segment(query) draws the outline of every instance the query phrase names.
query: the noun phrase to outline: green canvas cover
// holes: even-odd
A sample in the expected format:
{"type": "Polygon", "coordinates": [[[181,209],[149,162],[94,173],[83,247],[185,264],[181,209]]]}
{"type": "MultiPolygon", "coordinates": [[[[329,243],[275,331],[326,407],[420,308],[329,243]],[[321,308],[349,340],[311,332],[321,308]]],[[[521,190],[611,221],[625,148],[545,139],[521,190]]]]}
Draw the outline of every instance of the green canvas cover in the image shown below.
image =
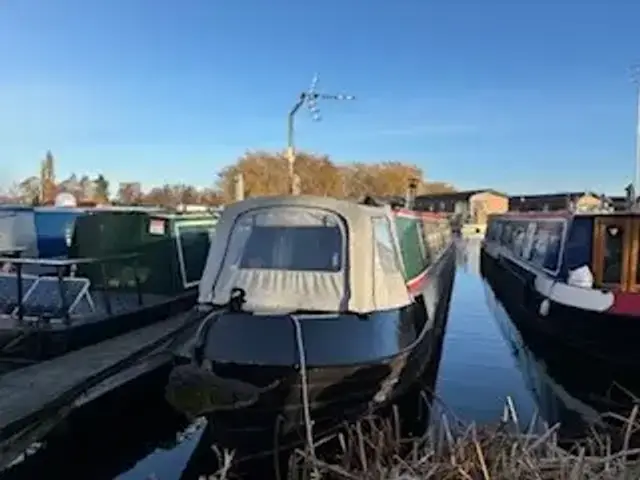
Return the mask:
{"type": "Polygon", "coordinates": [[[408,280],[415,278],[426,269],[427,260],[424,256],[422,240],[419,236],[420,234],[422,220],[416,217],[401,216],[397,215],[395,219],[396,226],[404,268],[405,279],[408,280]]]}

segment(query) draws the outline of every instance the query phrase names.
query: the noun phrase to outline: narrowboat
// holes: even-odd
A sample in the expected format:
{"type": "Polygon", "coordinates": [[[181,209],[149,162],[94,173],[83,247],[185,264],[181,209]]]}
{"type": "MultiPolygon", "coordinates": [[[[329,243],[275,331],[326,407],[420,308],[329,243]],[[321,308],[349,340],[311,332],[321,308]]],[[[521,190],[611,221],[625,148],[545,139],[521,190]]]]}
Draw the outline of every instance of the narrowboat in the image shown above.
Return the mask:
{"type": "Polygon", "coordinates": [[[329,431],[341,422],[389,404],[410,388],[431,361],[443,332],[455,267],[455,249],[447,220],[436,215],[323,197],[303,196],[258,197],[227,205],[220,218],[199,289],[198,310],[207,312],[191,345],[181,353],[183,358],[170,375],[166,391],[167,400],[178,410],[191,417],[206,416],[213,425],[214,443],[252,457],[291,447],[329,431]]]}
{"type": "Polygon", "coordinates": [[[639,261],[640,215],[632,212],[598,213],[567,212],[553,213],[509,213],[490,217],[486,234],[481,246],[481,268],[492,287],[521,313],[518,317],[527,321],[529,326],[572,349],[614,365],[640,368],[640,350],[636,347],[640,336],[640,276],[639,261]]]}
{"type": "MultiPolygon", "coordinates": [[[[118,209],[92,209],[75,216],[69,247],[63,258],[44,258],[25,255],[0,257],[0,264],[5,264],[0,276],[0,361],[4,367],[29,364],[52,358],[150,324],[190,308],[196,301],[198,284],[205,264],[216,219],[210,215],[193,215],[118,209]],[[33,266],[46,270],[47,274],[33,275],[33,266]]],[[[32,242],[32,235],[24,235],[12,243],[27,252],[32,250],[20,241],[32,242]]]]}

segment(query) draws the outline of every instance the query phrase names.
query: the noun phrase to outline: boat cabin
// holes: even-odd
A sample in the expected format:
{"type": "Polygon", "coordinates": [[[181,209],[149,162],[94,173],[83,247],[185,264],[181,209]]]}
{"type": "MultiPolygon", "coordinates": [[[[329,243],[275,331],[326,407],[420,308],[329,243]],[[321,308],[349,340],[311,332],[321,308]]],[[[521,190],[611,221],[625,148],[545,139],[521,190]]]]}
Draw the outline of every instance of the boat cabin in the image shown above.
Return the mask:
{"type": "Polygon", "coordinates": [[[490,219],[485,238],[486,247],[488,251],[497,247],[507,250],[512,257],[569,284],[623,292],[633,292],[640,291],[640,215],[627,212],[598,214],[579,213],[537,214],[530,213],[498,215],[490,219]],[[590,285],[580,283],[572,277],[572,272],[586,267],[593,279],[590,285]]]}
{"type": "MultiPolygon", "coordinates": [[[[70,325],[80,322],[93,321],[144,308],[195,291],[204,267],[216,218],[209,214],[176,214],[139,210],[113,209],[92,209],[76,217],[68,252],[67,258],[35,258],[24,255],[20,258],[0,257],[0,262],[10,266],[0,277],[0,314],[6,319],[39,321],[46,317],[48,323],[59,322],[70,325]],[[28,266],[49,267],[50,275],[36,275],[29,273],[28,266]]],[[[4,322],[0,327],[8,327],[11,323],[4,322]]]]}
{"type": "Polygon", "coordinates": [[[407,306],[412,300],[411,281],[416,282],[444,247],[446,236],[441,220],[410,212],[396,213],[388,206],[373,206],[323,197],[301,196],[256,197],[226,206],[220,218],[200,286],[199,300],[201,304],[223,305],[228,302],[233,288],[242,288],[246,294],[246,309],[255,312],[345,312],[364,313],[407,306]]]}
{"type": "Polygon", "coordinates": [[[425,279],[428,268],[435,263],[446,250],[452,239],[452,231],[448,220],[444,215],[430,212],[420,212],[401,208],[393,211],[394,225],[398,236],[403,267],[403,272],[408,285],[413,290],[419,289],[425,279]]]}
{"type": "Polygon", "coordinates": [[[32,207],[7,205],[0,207],[0,253],[5,254],[18,254],[34,258],[66,258],[75,219],[84,213],[86,209],[70,207],[32,207]]]}

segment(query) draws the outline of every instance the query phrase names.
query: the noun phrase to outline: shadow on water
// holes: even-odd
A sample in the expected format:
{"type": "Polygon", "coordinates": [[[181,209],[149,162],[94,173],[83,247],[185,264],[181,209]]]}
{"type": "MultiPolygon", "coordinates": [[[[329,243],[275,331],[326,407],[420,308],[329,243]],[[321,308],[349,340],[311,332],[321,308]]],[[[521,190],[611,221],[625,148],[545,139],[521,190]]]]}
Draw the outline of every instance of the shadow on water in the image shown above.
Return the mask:
{"type": "MultiPolygon", "coordinates": [[[[102,399],[91,410],[72,415],[63,426],[47,437],[42,448],[0,475],[3,480],[20,480],[57,477],[97,480],[119,478],[123,473],[133,469],[140,460],[159,452],[176,449],[184,440],[184,432],[190,424],[166,404],[159,389],[144,390],[150,385],[145,383],[138,391],[127,392],[126,402],[112,394],[102,399]]],[[[149,471],[131,478],[148,478],[153,471],[149,471]]]]}
{"type": "Polygon", "coordinates": [[[629,414],[635,403],[634,398],[640,394],[640,380],[637,373],[613,368],[583,355],[578,355],[572,350],[568,350],[548,336],[543,335],[526,327],[528,323],[493,291],[489,283],[485,282],[486,301],[521,373],[527,387],[534,397],[540,415],[551,425],[559,423],[561,435],[566,438],[581,436],[589,425],[605,425],[603,414],[614,412],[625,417],[629,414]]]}

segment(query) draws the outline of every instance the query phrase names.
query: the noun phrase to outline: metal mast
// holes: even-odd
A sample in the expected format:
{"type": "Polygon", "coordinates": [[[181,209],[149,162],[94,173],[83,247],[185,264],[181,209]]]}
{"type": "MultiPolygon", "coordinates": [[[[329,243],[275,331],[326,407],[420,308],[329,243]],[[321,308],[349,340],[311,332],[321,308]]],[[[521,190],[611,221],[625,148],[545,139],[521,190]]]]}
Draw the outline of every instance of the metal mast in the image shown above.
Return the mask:
{"type": "Polygon", "coordinates": [[[300,193],[300,185],[299,178],[295,173],[295,166],[296,156],[294,142],[294,121],[295,115],[302,106],[306,104],[313,121],[320,121],[321,117],[318,105],[318,100],[355,100],[355,96],[342,94],[330,94],[318,93],[316,90],[318,79],[318,74],[314,74],[309,90],[301,93],[298,100],[289,113],[288,118],[287,143],[287,157],[289,169],[290,193],[296,195],[300,193]]]}

